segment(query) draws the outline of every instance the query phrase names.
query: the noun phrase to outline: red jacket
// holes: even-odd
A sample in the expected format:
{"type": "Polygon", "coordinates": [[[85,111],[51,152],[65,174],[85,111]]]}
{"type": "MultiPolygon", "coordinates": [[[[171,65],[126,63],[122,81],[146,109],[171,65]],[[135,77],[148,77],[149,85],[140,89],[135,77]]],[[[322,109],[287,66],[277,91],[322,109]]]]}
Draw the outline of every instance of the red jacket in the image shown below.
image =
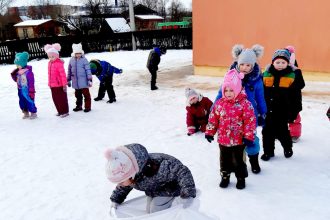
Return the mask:
{"type": "Polygon", "coordinates": [[[48,66],[48,83],[49,87],[62,87],[67,85],[67,80],[65,71],[64,66],[64,61],[58,58],[53,61],[49,61],[48,66]]]}
{"type": "Polygon", "coordinates": [[[235,146],[243,144],[243,137],[251,141],[254,141],[254,135],[256,131],[256,119],[253,108],[252,104],[248,101],[245,93],[241,93],[233,100],[229,100],[223,97],[216,102],[210,114],[205,134],[208,135],[214,136],[217,131],[218,133],[218,144],[225,146],[235,146]]]}
{"type": "Polygon", "coordinates": [[[186,122],[188,129],[191,128],[193,128],[198,129],[200,125],[205,125],[208,123],[208,119],[210,112],[211,107],[213,104],[213,102],[209,99],[206,97],[202,97],[202,99],[198,102],[197,103],[192,105],[186,106],[187,114],[186,118],[186,122]]]}

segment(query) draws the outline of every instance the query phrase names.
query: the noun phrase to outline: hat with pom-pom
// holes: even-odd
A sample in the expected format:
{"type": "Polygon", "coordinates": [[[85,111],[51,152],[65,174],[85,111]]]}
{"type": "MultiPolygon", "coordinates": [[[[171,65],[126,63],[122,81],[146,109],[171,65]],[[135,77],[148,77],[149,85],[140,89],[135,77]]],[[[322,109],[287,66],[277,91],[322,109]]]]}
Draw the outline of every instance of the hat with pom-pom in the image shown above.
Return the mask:
{"type": "Polygon", "coordinates": [[[117,184],[125,181],[131,178],[134,178],[136,174],[140,171],[139,170],[138,164],[134,154],[127,148],[123,146],[121,146],[114,149],[107,149],[105,152],[105,156],[108,161],[107,160],[106,169],[105,167],[107,177],[110,181],[117,184]]]}
{"type": "Polygon", "coordinates": [[[51,45],[49,44],[48,44],[44,46],[44,50],[47,54],[48,56],[52,56],[58,58],[59,56],[59,52],[61,49],[61,47],[59,43],[55,43],[51,45]]]}
{"type": "Polygon", "coordinates": [[[290,58],[289,62],[291,66],[295,66],[298,67],[298,65],[296,61],[295,52],[295,48],[292,46],[290,45],[285,48],[285,49],[289,51],[290,53],[290,58]]]}
{"type": "Polygon", "coordinates": [[[222,87],[222,93],[225,98],[224,94],[225,88],[229,87],[229,88],[233,89],[235,95],[235,99],[240,92],[241,92],[242,88],[242,80],[244,77],[244,73],[238,73],[236,69],[231,69],[226,73],[224,77],[224,81],[222,87]]]}
{"type": "Polygon", "coordinates": [[[188,106],[190,106],[192,104],[191,101],[193,98],[197,98],[199,102],[201,99],[201,94],[200,94],[193,89],[191,88],[186,88],[185,91],[185,95],[187,99],[186,104],[188,106]]]}
{"type": "Polygon", "coordinates": [[[244,46],[242,45],[238,45],[237,43],[232,49],[232,55],[236,61],[237,61],[238,65],[247,63],[252,65],[252,67],[254,66],[258,59],[262,57],[264,50],[264,48],[260,45],[257,44],[252,46],[252,48],[244,48],[244,46]]]}
{"type": "Polygon", "coordinates": [[[78,44],[72,44],[72,51],[73,51],[71,55],[73,58],[75,55],[76,54],[84,54],[84,52],[82,48],[82,44],[80,43],[78,44]]]}
{"type": "Polygon", "coordinates": [[[29,57],[29,54],[27,52],[23,52],[21,53],[17,53],[15,56],[14,64],[18,65],[16,66],[21,66],[22,68],[26,67],[29,57]]]}
{"type": "Polygon", "coordinates": [[[275,51],[272,57],[272,62],[273,64],[275,60],[280,58],[286,60],[289,64],[290,62],[290,52],[286,49],[279,49],[275,51]]]}

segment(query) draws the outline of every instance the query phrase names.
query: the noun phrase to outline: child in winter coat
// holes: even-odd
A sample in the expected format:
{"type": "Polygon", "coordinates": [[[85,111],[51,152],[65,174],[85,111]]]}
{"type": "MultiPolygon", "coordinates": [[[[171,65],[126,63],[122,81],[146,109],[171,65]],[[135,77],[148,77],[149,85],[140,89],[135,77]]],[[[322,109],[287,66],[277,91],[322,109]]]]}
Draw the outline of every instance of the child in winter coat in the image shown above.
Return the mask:
{"type": "Polygon", "coordinates": [[[177,197],[181,198],[185,207],[190,205],[196,196],[196,190],[194,180],[190,170],[177,159],[175,157],[161,153],[149,153],[145,147],[139,144],[134,143],[118,147],[115,149],[109,149],[104,153],[107,160],[106,169],[106,174],[109,180],[113,183],[118,184],[109,199],[112,201],[111,208],[116,208],[119,204],[123,203],[129,193],[133,188],[142,191],[144,191],[147,197],[147,212],[151,213],[163,210],[171,207],[173,200],[177,197]]]}
{"type": "Polygon", "coordinates": [[[115,92],[113,88],[112,81],[113,83],[113,73],[120,74],[123,72],[122,69],[119,69],[113,66],[109,63],[105,61],[101,61],[96,59],[90,61],[90,66],[91,72],[92,74],[98,76],[96,77],[100,80],[100,84],[98,92],[98,96],[93,100],[98,101],[99,101],[103,99],[105,95],[106,90],[109,98],[108,102],[106,103],[111,103],[116,102],[116,97],[115,92]]]}
{"type": "Polygon", "coordinates": [[[30,55],[26,52],[21,52],[23,53],[17,53],[15,56],[14,65],[15,63],[17,67],[11,74],[12,79],[17,83],[18,92],[19,100],[19,105],[23,113],[23,119],[27,119],[28,118],[33,119],[37,118],[37,107],[36,109],[34,98],[35,100],[35,98],[34,75],[32,71],[32,66],[28,66],[27,64],[29,56],[30,55]],[[30,111],[31,115],[28,115],[30,111]]]}
{"type": "Polygon", "coordinates": [[[198,131],[205,132],[211,107],[214,103],[209,99],[207,97],[203,97],[200,93],[197,93],[194,89],[188,88],[186,88],[185,93],[187,99],[186,106],[187,115],[186,116],[186,122],[188,131],[187,135],[189,136],[197,132],[198,131]]]}
{"type": "Polygon", "coordinates": [[[226,188],[229,184],[230,180],[230,173],[234,172],[237,179],[236,189],[245,189],[245,179],[248,175],[246,165],[243,159],[243,156],[245,145],[253,144],[256,131],[256,118],[252,104],[248,101],[247,96],[242,88],[242,84],[241,79],[243,79],[244,75],[243,73],[239,73],[234,69],[227,72],[224,78],[224,82],[222,86],[222,91],[223,97],[216,101],[209,116],[208,124],[206,128],[205,137],[210,143],[214,140],[213,136],[218,132],[218,140],[220,151],[220,171],[222,178],[219,186],[222,188],[226,188]]]}
{"type": "Polygon", "coordinates": [[[296,119],[298,114],[301,109],[301,100],[297,95],[300,89],[297,85],[296,77],[297,69],[289,65],[290,57],[290,53],[285,49],[280,49],[275,51],[272,58],[272,64],[266,68],[263,77],[265,96],[268,111],[266,116],[265,125],[262,130],[263,138],[263,144],[264,154],[260,157],[265,161],[267,161],[274,156],[275,143],[275,139],[279,140],[284,150],[284,157],[289,158],[293,155],[292,146],[292,141],[288,127],[288,123],[292,122],[296,119]]]}
{"type": "Polygon", "coordinates": [[[154,47],[153,50],[150,51],[147,62],[147,65],[146,65],[151,75],[151,90],[157,90],[158,88],[156,85],[157,74],[158,66],[160,62],[161,58],[159,58],[163,55],[165,55],[167,50],[166,49],[164,46],[159,46],[161,47],[154,47]]]}
{"type": "MultiPolygon", "coordinates": [[[[267,111],[267,108],[264,96],[264,91],[261,70],[258,64],[257,65],[257,60],[260,59],[263,54],[263,47],[259,45],[255,45],[251,48],[244,48],[243,45],[235,45],[232,49],[232,54],[235,61],[231,66],[230,69],[235,69],[239,72],[244,74],[244,77],[242,81],[242,86],[243,86],[248,99],[253,106],[255,115],[257,119],[257,123],[259,126],[263,126],[267,111]]],[[[258,158],[260,149],[259,139],[256,134],[253,142],[246,146],[245,150],[249,158],[250,163],[252,172],[256,174],[261,171],[259,164],[258,158]]],[[[222,92],[222,88],[221,87],[215,100],[219,99],[223,96],[222,92]]]]}
{"type": "Polygon", "coordinates": [[[48,84],[51,90],[53,101],[57,110],[57,115],[63,118],[69,116],[69,110],[67,94],[67,80],[65,71],[64,66],[64,61],[59,58],[59,52],[61,48],[60,44],[56,43],[51,45],[49,44],[45,45],[44,50],[47,54],[49,59],[48,66],[48,84]]]}
{"type": "Polygon", "coordinates": [[[76,112],[82,110],[83,95],[84,96],[85,102],[84,112],[89,112],[91,109],[91,96],[88,88],[92,86],[92,75],[90,69],[89,61],[85,58],[83,49],[81,44],[72,44],[73,53],[70,55],[72,56],[69,62],[68,69],[68,77],[67,75],[68,86],[71,87],[71,79],[72,81],[72,87],[75,89],[76,107],[72,110],[76,112]]]}
{"type": "MultiPolygon", "coordinates": [[[[295,56],[295,48],[292,46],[288,46],[285,48],[290,54],[290,64],[293,69],[295,69],[295,85],[297,88],[296,93],[297,99],[298,104],[296,104],[301,112],[303,106],[299,105],[302,101],[302,95],[301,91],[305,86],[305,82],[301,71],[298,67],[298,65],[295,56]]],[[[301,135],[302,126],[301,121],[301,117],[299,113],[298,112],[297,118],[291,123],[289,123],[289,126],[290,134],[294,143],[298,142],[301,135]]]]}

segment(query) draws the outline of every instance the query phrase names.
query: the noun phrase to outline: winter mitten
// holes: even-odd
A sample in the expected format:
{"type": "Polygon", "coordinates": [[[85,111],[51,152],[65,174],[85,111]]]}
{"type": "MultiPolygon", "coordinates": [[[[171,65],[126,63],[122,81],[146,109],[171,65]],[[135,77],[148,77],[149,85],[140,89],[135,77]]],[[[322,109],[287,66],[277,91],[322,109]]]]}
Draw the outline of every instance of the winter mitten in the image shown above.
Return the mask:
{"type": "Polygon", "coordinates": [[[210,135],[205,135],[205,137],[210,144],[214,139],[214,137],[210,135]]]}
{"type": "Polygon", "coordinates": [[[250,139],[243,138],[243,143],[248,147],[249,147],[253,146],[254,142],[255,141],[248,140],[250,139]]]}
{"type": "Polygon", "coordinates": [[[70,87],[71,87],[71,81],[68,81],[67,86],[70,87]]]}
{"type": "Polygon", "coordinates": [[[88,81],[88,86],[91,87],[92,87],[93,84],[92,81],[88,81]]]}
{"type": "Polygon", "coordinates": [[[120,70],[119,70],[121,74],[123,71],[121,68],[120,70]]]}
{"type": "Polygon", "coordinates": [[[29,93],[29,96],[33,101],[35,97],[35,93],[31,93],[33,92],[29,93]]]}
{"type": "Polygon", "coordinates": [[[189,136],[195,133],[196,132],[195,128],[188,128],[188,132],[187,135],[189,136]]]}
{"type": "Polygon", "coordinates": [[[257,118],[258,122],[258,126],[264,126],[265,125],[265,121],[266,115],[264,114],[262,115],[258,115],[258,120],[257,118]]]}
{"type": "Polygon", "coordinates": [[[63,86],[63,90],[66,94],[67,90],[67,86],[63,86]]]}

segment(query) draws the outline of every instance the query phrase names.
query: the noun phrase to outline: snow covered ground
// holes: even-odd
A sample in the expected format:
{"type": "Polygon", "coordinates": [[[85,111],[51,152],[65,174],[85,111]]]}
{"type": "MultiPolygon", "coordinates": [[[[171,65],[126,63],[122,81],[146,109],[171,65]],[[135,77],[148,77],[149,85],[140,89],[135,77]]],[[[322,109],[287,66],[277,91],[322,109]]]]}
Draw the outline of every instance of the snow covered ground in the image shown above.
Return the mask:
{"type": "MultiPolygon", "coordinates": [[[[325,114],[330,104],[330,82],[307,82],[302,113],[303,135],[301,141],[294,145],[294,156],[285,160],[280,144],[276,145],[275,158],[267,162],[260,161],[262,172],[257,175],[250,173],[244,190],[235,189],[236,178],[232,175],[230,186],[226,189],[219,188],[219,151],[216,143],[209,144],[201,133],[188,137],[186,133],[184,87],[196,85],[199,91],[213,100],[217,93],[217,89],[221,82],[221,77],[204,77],[185,74],[191,69],[192,57],[192,50],[169,50],[167,54],[162,58],[158,82],[159,90],[150,92],[150,76],[145,67],[148,51],[100,53],[87,54],[88,59],[98,58],[103,59],[124,70],[123,74],[114,76],[114,85],[117,96],[117,102],[113,104],[106,104],[107,98],[100,102],[92,102],[92,112],[71,112],[68,118],[59,118],[55,116],[56,112],[47,83],[47,60],[33,61],[28,63],[33,66],[36,83],[36,102],[39,118],[35,120],[23,120],[18,104],[17,89],[9,74],[15,65],[0,65],[0,101],[1,111],[0,134],[0,219],[21,220],[94,220],[109,219],[110,193],[115,186],[106,179],[104,170],[105,160],[102,154],[106,148],[135,142],[146,146],[150,152],[161,152],[173,155],[178,158],[191,169],[197,186],[201,191],[201,211],[217,216],[222,220],[245,219],[261,220],[296,219],[329,220],[330,216],[328,206],[330,199],[330,123],[325,114]]],[[[75,105],[74,90],[69,88],[69,104],[71,110],[75,105]]],[[[93,97],[97,96],[98,80],[94,77],[94,85],[91,91],[93,97]]],[[[139,196],[142,192],[132,191],[128,198],[139,196]]],[[[68,58],[64,58],[66,67],[68,63],[68,58]]]]}

